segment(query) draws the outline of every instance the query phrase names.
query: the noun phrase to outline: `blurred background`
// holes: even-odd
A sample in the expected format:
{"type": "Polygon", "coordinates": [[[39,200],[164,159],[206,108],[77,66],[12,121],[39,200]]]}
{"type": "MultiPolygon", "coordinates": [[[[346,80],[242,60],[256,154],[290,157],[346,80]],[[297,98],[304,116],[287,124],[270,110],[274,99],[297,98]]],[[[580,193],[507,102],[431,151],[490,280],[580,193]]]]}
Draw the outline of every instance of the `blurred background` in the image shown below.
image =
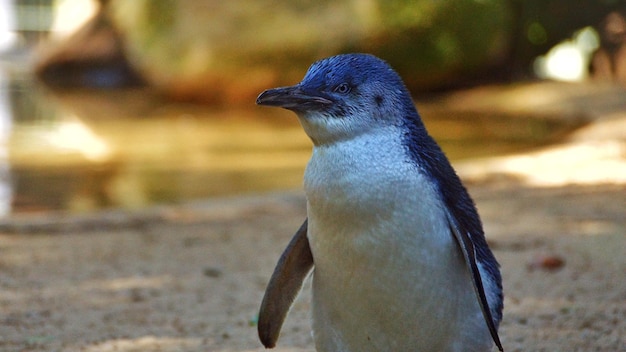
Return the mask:
{"type": "MultiPolygon", "coordinates": [[[[589,182],[624,182],[624,144],[576,145],[569,155],[557,148],[541,154],[542,147],[561,146],[584,127],[600,120],[612,120],[606,129],[623,141],[626,73],[626,2],[620,0],[561,0],[345,0],[341,1],[93,0],[0,0],[0,216],[61,210],[76,213],[111,208],[135,209],[219,196],[299,189],[311,145],[292,113],[253,106],[255,98],[263,89],[297,83],[313,60],[343,52],[370,52],[386,60],[399,72],[414,95],[429,130],[454,162],[492,158],[461,170],[477,177],[495,166],[493,157],[516,156],[503,171],[542,173],[522,157],[530,155],[545,168],[586,158],[610,159],[605,168],[591,167],[598,175],[584,175],[589,182]]],[[[581,170],[564,167],[559,171],[570,176],[581,170]]],[[[562,178],[549,184],[572,181],[562,178]]]]}

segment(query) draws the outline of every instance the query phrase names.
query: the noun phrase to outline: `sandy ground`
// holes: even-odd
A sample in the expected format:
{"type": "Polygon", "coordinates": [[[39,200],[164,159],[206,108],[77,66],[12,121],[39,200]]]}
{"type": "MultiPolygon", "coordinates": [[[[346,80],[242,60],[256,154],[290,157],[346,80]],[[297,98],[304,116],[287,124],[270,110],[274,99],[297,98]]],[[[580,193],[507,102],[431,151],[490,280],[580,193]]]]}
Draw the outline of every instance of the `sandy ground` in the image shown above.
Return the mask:
{"type": "MultiPolygon", "coordinates": [[[[276,260],[305,215],[305,202],[301,191],[241,198],[218,199],[174,207],[161,207],[133,213],[116,211],[80,216],[53,215],[0,219],[0,351],[263,351],[256,335],[255,321],[260,300],[276,260]]],[[[626,351],[626,184],[621,173],[626,159],[623,119],[610,119],[608,129],[601,122],[570,138],[569,144],[537,152],[531,159],[539,163],[529,163],[527,155],[458,165],[481,214],[489,242],[502,266],[505,294],[505,316],[499,333],[506,351],[626,351]],[[554,171],[570,164],[561,152],[567,150],[580,154],[580,143],[601,143],[614,141],[619,147],[606,156],[606,145],[597,145],[600,157],[591,156],[574,169],[562,169],[560,180],[554,171]],[[483,169],[482,177],[472,177],[477,167],[483,169]],[[601,178],[591,177],[590,170],[600,170],[601,178]],[[533,166],[542,168],[528,173],[533,166]],[[486,167],[496,171],[484,173],[486,167]]],[[[309,288],[308,283],[287,319],[276,351],[313,351],[309,320],[309,288]]]]}
{"type": "MultiPolygon", "coordinates": [[[[304,198],[299,194],[281,194],[261,197],[224,199],[176,208],[162,208],[140,214],[108,213],[105,217],[116,220],[103,222],[101,216],[47,219],[36,224],[15,222],[4,225],[6,234],[0,235],[0,351],[261,351],[254,323],[264,288],[278,256],[304,217],[304,198]]],[[[540,190],[507,183],[496,186],[475,183],[469,187],[483,216],[489,240],[502,267],[506,297],[505,316],[500,332],[506,351],[624,351],[626,344],[626,280],[625,203],[615,197],[626,190],[623,186],[565,187],[540,190]],[[549,259],[563,259],[563,266],[550,269],[549,259]]],[[[289,315],[276,351],[313,351],[309,328],[309,294],[306,288],[289,315]]]]}

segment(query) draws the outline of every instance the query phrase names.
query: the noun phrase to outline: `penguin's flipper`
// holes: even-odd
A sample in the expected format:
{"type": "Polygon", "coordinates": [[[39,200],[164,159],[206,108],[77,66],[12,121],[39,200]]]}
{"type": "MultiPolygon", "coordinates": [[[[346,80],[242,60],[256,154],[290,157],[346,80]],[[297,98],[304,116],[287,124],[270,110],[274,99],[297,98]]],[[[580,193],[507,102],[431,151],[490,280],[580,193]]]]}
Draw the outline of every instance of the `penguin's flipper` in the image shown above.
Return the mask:
{"type": "Polygon", "coordinates": [[[308,220],[307,218],[295,234],[290,242],[282,254],[276,266],[265,292],[261,305],[258,320],[258,335],[263,345],[267,348],[273,348],[277,342],[282,325],[293,302],[300,290],[304,280],[313,267],[313,258],[307,236],[307,224],[308,220]]]}
{"type": "Polygon", "coordinates": [[[477,265],[475,248],[469,234],[460,231],[456,219],[447,211],[448,220],[451,230],[460,248],[470,273],[472,279],[472,283],[481,309],[491,336],[499,351],[503,351],[495,323],[485,294],[481,275],[477,265]]]}

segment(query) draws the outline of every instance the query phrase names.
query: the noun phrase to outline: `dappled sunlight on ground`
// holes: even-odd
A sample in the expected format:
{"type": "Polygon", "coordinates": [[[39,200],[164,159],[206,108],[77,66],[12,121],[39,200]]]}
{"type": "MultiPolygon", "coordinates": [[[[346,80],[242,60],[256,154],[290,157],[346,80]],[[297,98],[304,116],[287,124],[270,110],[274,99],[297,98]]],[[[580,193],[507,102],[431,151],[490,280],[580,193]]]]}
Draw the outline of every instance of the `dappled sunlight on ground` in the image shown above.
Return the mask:
{"type": "Polygon", "coordinates": [[[626,184],[626,97],[626,91],[622,88],[607,85],[579,84],[545,83],[506,87],[496,92],[493,87],[486,87],[453,94],[442,104],[477,111],[497,111],[510,114],[522,114],[534,111],[548,114],[546,118],[587,121],[583,127],[579,127],[555,143],[532,151],[459,162],[455,166],[462,177],[471,180],[487,180],[502,176],[511,178],[535,187],[557,187],[572,184],[586,185],[605,184],[626,184]]]}
{"type": "Polygon", "coordinates": [[[600,184],[626,184],[626,143],[621,143],[617,141],[590,141],[550,147],[540,151],[505,157],[499,157],[464,163],[456,165],[459,173],[463,178],[476,180],[492,178],[496,175],[502,175],[517,179],[531,186],[546,187],[555,187],[573,184],[587,185],[600,184]]]}

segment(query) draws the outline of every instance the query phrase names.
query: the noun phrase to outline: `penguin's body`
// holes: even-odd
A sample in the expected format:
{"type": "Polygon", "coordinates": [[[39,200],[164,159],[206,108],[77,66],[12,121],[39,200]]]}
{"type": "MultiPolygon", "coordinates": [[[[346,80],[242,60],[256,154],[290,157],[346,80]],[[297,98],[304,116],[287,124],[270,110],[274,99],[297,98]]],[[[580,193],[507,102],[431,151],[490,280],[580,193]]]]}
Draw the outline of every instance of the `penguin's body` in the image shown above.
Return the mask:
{"type": "Polygon", "coordinates": [[[438,351],[490,352],[494,342],[501,349],[497,333],[502,307],[501,281],[497,263],[486,243],[474,204],[441,150],[427,133],[401,80],[385,62],[370,55],[354,54],[337,56],[315,63],[299,85],[266,91],[256,100],[260,104],[284,107],[296,111],[305,130],[314,142],[313,152],[304,176],[308,219],[297,233],[278,265],[266,292],[259,317],[259,333],[266,348],[274,345],[284,318],[306,275],[313,266],[313,327],[316,349],[321,352],[438,351]]]}

